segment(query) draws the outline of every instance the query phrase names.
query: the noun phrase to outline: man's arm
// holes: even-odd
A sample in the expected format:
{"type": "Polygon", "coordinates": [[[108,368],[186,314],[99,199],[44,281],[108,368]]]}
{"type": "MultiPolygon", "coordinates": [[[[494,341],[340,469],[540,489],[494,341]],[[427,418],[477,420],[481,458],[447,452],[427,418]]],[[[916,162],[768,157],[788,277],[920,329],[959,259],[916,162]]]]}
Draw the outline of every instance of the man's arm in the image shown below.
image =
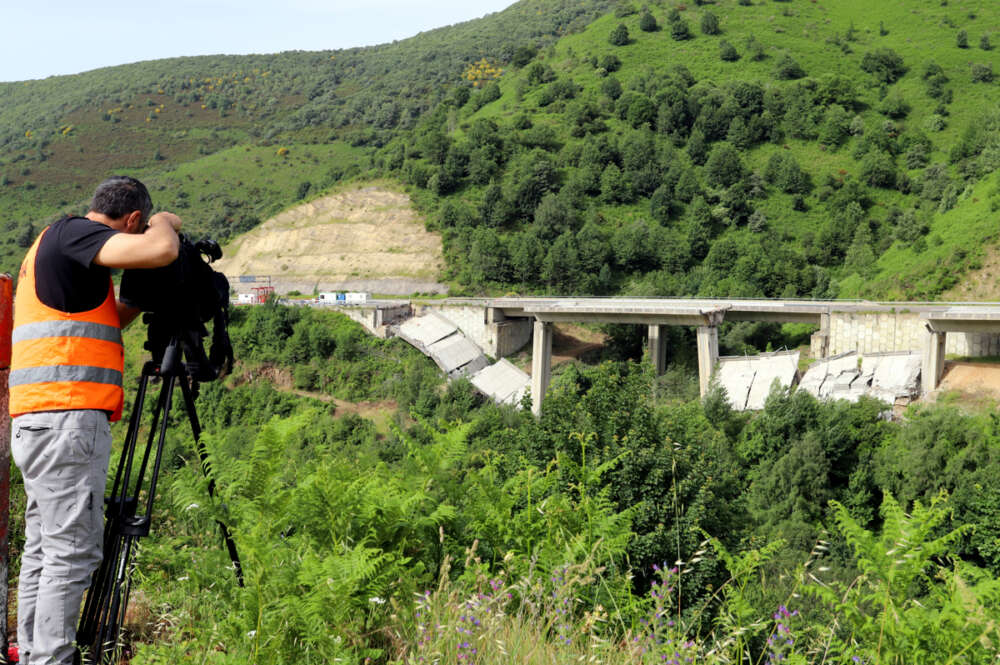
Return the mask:
{"type": "Polygon", "coordinates": [[[177,234],[182,222],[177,216],[167,212],[161,212],[152,216],[145,231],[137,234],[125,233],[117,233],[108,239],[94,257],[93,262],[106,267],[127,269],[134,268],[156,268],[170,264],[178,257],[179,241],[177,234]]]}

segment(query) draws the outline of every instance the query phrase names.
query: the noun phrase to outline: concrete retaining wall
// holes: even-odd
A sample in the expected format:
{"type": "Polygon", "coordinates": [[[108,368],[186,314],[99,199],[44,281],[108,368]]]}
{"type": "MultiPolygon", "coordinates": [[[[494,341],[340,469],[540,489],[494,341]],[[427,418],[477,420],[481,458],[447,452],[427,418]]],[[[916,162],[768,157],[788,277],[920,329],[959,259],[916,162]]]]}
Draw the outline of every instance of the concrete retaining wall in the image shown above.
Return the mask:
{"type": "MultiPolygon", "coordinates": [[[[835,312],[830,314],[830,325],[826,354],[831,356],[850,351],[856,351],[861,354],[920,350],[924,348],[926,332],[925,324],[917,313],[907,312],[835,312]]],[[[955,355],[976,357],[1000,355],[1000,334],[948,333],[946,343],[946,353],[955,355]]]]}
{"type": "Polygon", "coordinates": [[[388,326],[407,320],[411,315],[411,308],[408,302],[404,302],[389,304],[383,302],[369,305],[355,306],[340,305],[330,308],[359,323],[372,334],[383,339],[390,336],[388,326]]]}

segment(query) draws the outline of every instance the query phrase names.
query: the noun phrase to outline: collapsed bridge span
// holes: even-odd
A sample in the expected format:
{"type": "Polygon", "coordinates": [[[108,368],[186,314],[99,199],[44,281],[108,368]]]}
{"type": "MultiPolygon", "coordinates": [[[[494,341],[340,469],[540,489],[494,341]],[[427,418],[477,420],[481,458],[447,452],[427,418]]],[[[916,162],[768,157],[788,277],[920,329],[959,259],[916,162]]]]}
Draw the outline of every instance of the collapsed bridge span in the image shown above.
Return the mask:
{"type": "MultiPolygon", "coordinates": [[[[408,302],[408,315],[425,315],[434,311],[455,325],[489,357],[503,358],[532,343],[531,392],[533,412],[539,413],[550,380],[553,326],[557,323],[620,323],[646,326],[650,358],[659,374],[666,370],[666,326],[687,326],[696,328],[700,390],[705,393],[719,364],[718,328],[723,322],[750,321],[811,324],[817,328],[811,338],[810,356],[821,359],[853,351],[863,356],[901,352],[919,355],[919,387],[925,393],[936,389],[943,374],[945,353],[969,357],[1000,356],[1000,303],[941,303],[743,299],[699,299],[607,297],[508,297],[500,298],[463,298],[408,302]]],[[[377,303],[366,306],[372,320],[394,318],[378,314],[377,303]]]]}

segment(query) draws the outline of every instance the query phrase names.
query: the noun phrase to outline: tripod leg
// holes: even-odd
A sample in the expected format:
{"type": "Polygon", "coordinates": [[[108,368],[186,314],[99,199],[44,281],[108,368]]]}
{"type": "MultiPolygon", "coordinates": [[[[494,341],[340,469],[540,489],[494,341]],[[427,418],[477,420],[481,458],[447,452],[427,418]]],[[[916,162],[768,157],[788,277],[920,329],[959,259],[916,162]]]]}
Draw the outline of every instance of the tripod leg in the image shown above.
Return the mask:
{"type": "MultiPolygon", "coordinates": [[[[201,441],[201,428],[196,409],[193,393],[187,376],[181,376],[180,381],[183,396],[196,447],[201,461],[203,472],[208,480],[208,490],[210,497],[214,498],[215,492],[215,481],[212,473],[207,451],[201,441]]],[[[234,539],[225,524],[221,521],[217,521],[228,552],[233,564],[239,587],[244,587],[244,579],[241,561],[234,539]]]]}
{"type": "MultiPolygon", "coordinates": [[[[154,375],[154,369],[149,364],[144,370],[129,422],[129,427],[108,505],[102,563],[94,575],[81,618],[76,644],[87,651],[85,662],[91,665],[115,663],[121,626],[128,601],[130,586],[130,562],[136,535],[125,531],[135,523],[137,503],[158,424],[165,430],[167,421],[166,412],[173,386],[173,378],[165,380],[154,408],[153,423],[142,457],[140,468],[134,482],[134,494],[128,494],[132,490],[135,456],[142,410],[150,377],[154,375]]],[[[158,447],[162,448],[162,430],[158,447]]]]}
{"type": "Polygon", "coordinates": [[[129,419],[129,425],[112,487],[107,504],[102,553],[103,557],[102,563],[94,573],[81,616],[77,634],[77,644],[88,650],[88,663],[94,654],[97,632],[101,624],[101,620],[111,589],[110,585],[115,563],[118,559],[121,545],[118,533],[118,524],[123,516],[122,512],[125,508],[123,488],[127,486],[127,471],[131,466],[131,462],[138,437],[139,426],[148,386],[153,369],[146,365],[141,376],[139,386],[129,419]]]}

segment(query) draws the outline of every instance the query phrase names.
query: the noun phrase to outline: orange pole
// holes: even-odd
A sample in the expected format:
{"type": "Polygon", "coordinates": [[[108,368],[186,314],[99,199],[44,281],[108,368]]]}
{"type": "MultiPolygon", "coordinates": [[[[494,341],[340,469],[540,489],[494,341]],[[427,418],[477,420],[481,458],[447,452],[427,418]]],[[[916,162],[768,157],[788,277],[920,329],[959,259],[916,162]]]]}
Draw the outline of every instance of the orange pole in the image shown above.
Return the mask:
{"type": "Polygon", "coordinates": [[[9,409],[8,380],[11,358],[13,311],[13,280],[9,274],[1,274],[0,279],[0,654],[7,663],[9,637],[7,632],[8,610],[9,540],[10,480],[10,439],[11,431],[9,409]]]}

